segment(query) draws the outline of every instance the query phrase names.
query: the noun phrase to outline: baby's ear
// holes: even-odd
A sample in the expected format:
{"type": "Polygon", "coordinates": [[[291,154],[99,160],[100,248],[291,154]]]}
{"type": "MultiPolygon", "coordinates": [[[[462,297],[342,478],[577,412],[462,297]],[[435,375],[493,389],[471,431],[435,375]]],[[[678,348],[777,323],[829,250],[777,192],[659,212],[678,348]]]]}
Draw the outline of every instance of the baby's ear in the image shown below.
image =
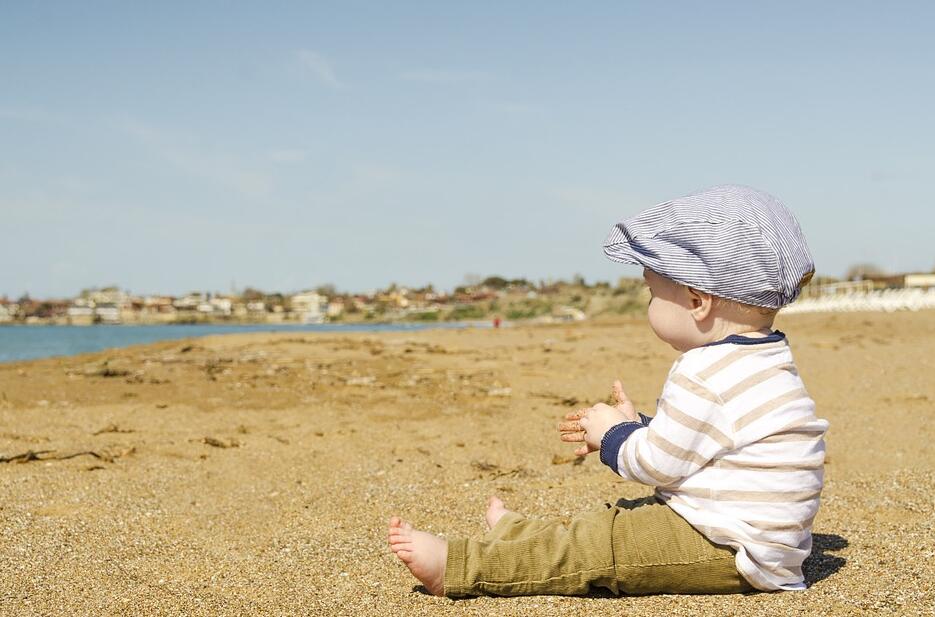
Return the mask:
{"type": "Polygon", "coordinates": [[[690,304],[690,312],[695,321],[702,321],[709,315],[715,302],[715,298],[712,294],[689,287],[686,287],[690,304]]]}
{"type": "Polygon", "coordinates": [[[701,305],[704,300],[704,297],[709,294],[688,286],[684,286],[685,291],[687,295],[691,310],[701,305]]]}

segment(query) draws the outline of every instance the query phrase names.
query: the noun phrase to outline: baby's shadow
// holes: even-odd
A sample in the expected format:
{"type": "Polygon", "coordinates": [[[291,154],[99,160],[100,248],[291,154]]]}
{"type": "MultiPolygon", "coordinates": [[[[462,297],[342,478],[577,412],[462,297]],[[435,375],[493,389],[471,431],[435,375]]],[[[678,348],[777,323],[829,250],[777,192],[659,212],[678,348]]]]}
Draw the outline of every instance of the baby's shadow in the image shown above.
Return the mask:
{"type": "Polygon", "coordinates": [[[829,551],[837,551],[847,547],[849,543],[847,539],[837,534],[826,534],[814,533],[813,538],[813,545],[811,554],[804,562],[803,569],[806,585],[810,587],[834,574],[846,564],[846,559],[836,555],[828,554],[829,551]]]}

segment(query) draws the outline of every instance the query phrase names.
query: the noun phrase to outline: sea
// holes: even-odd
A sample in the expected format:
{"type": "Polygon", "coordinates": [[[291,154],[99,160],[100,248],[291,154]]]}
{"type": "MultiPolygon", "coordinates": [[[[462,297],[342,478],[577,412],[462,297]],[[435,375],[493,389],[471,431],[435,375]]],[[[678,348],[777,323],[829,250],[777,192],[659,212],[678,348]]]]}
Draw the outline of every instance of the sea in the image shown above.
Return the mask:
{"type": "Polygon", "coordinates": [[[469,327],[490,327],[487,323],[469,322],[443,322],[437,323],[348,324],[287,324],[197,325],[97,325],[89,326],[33,325],[0,326],[0,363],[60,356],[66,356],[168,340],[183,339],[222,334],[264,332],[361,332],[416,331],[428,329],[453,329],[469,327]]]}

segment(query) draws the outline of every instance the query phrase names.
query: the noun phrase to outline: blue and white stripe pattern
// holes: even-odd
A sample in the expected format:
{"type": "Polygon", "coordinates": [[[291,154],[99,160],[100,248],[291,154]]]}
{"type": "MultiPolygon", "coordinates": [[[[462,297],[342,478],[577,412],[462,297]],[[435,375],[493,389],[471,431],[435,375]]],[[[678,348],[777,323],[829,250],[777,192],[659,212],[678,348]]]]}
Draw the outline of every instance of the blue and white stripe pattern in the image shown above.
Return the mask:
{"type": "Polygon", "coordinates": [[[603,245],[605,255],[613,261],[641,265],[678,282],[720,297],[760,307],[779,308],[793,302],[814,271],[814,264],[805,239],[794,215],[779,200],[764,192],[741,185],[720,185],[700,192],[661,203],[617,224],[603,245]]]}

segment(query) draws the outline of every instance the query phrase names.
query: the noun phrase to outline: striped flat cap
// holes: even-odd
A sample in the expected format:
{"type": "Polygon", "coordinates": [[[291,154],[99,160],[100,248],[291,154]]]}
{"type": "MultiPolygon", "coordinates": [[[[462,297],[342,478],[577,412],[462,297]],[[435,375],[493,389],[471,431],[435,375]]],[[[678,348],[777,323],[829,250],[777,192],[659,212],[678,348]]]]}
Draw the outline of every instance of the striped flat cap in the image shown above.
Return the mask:
{"type": "Polygon", "coordinates": [[[793,302],[814,272],[814,264],[805,239],[794,215],[779,200],[764,192],[740,185],[720,185],[689,195],[661,203],[615,225],[603,246],[604,254],[613,261],[641,265],[661,275],[696,289],[724,298],[760,307],[779,308],[793,302]]]}

